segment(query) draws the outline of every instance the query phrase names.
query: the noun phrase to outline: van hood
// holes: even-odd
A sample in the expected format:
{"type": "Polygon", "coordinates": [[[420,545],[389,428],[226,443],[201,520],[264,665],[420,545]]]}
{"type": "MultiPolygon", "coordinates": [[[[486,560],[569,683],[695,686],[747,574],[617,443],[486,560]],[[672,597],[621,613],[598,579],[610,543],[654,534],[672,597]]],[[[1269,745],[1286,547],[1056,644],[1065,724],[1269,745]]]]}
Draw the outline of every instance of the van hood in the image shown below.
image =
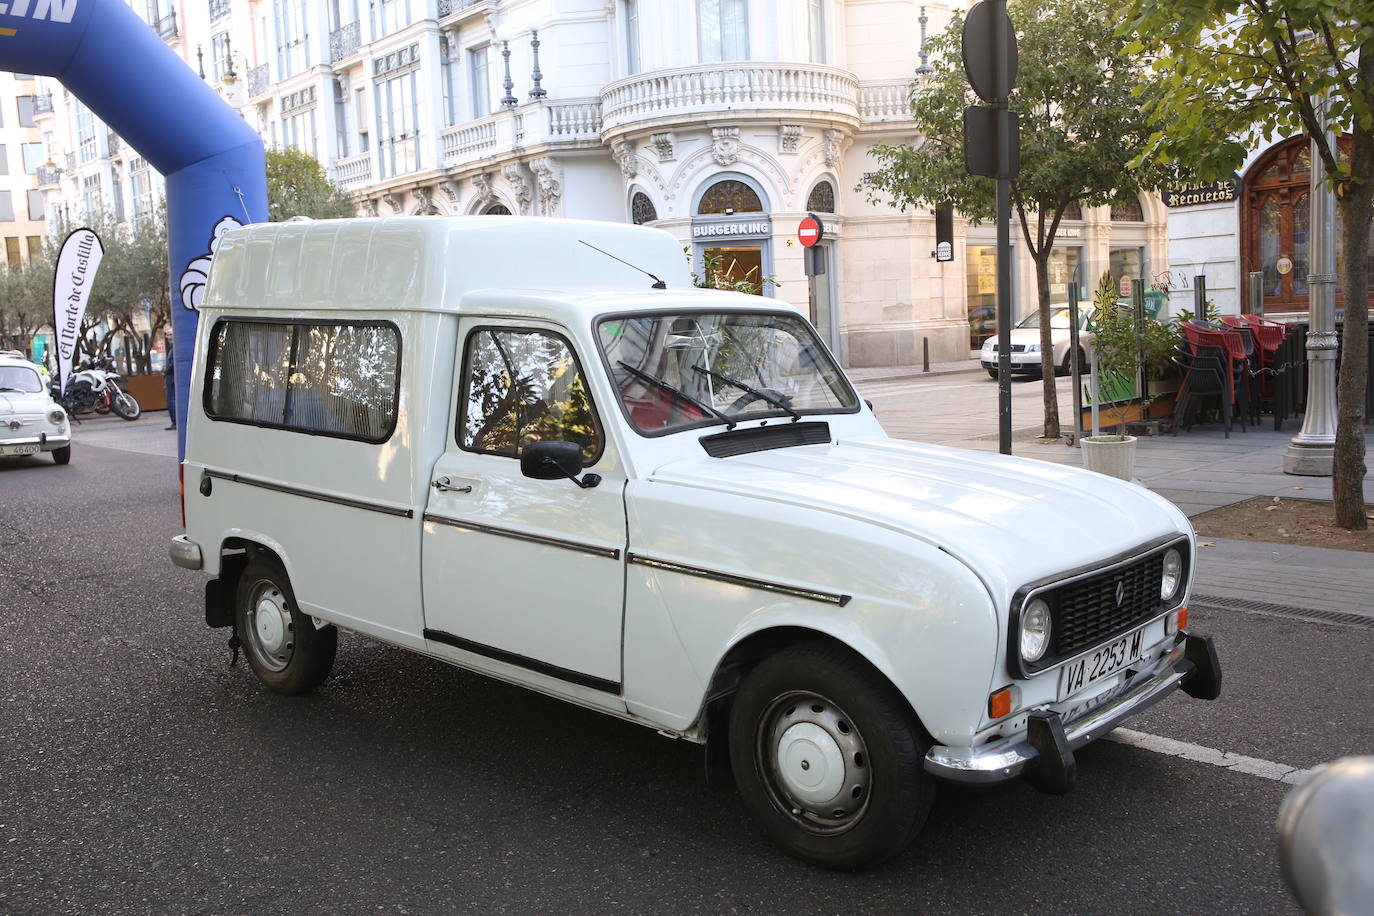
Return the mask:
{"type": "Polygon", "coordinates": [[[1006,596],[1027,582],[1108,559],[1166,535],[1191,532],[1187,518],[1169,502],[1142,487],[1088,471],[1047,462],[881,438],[844,440],[826,445],[786,448],[719,459],[706,457],[670,463],[650,475],[654,481],[794,505],[837,516],[857,519],[926,541],[960,559],[984,580],[994,595],[1006,596]]]}

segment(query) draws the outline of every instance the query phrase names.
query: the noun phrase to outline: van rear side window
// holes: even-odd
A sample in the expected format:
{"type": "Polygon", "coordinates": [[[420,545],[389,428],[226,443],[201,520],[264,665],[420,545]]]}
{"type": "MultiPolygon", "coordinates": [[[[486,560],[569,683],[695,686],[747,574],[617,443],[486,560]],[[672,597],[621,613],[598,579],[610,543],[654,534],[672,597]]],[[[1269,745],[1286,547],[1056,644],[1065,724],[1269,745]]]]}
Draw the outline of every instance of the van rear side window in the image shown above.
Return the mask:
{"type": "Polygon", "coordinates": [[[262,321],[220,320],[212,330],[204,396],[205,411],[212,419],[376,443],[389,439],[396,425],[400,372],[400,333],[390,322],[262,321]]]}

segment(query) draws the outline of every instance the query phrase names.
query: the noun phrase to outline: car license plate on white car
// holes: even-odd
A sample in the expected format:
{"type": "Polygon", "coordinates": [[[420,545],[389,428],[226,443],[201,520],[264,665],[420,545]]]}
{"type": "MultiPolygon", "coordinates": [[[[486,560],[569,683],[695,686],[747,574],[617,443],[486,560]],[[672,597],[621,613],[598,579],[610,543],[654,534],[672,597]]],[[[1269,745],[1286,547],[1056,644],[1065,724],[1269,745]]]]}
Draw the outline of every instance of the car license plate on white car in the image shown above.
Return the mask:
{"type": "Polygon", "coordinates": [[[1065,666],[1061,671],[1058,696],[1061,701],[1112,675],[1141,658],[1143,646],[1144,627],[1140,627],[1065,666]]]}
{"type": "Polygon", "coordinates": [[[39,450],[39,444],[29,444],[7,445],[0,444],[0,455],[9,456],[29,455],[36,454],[39,450]]]}

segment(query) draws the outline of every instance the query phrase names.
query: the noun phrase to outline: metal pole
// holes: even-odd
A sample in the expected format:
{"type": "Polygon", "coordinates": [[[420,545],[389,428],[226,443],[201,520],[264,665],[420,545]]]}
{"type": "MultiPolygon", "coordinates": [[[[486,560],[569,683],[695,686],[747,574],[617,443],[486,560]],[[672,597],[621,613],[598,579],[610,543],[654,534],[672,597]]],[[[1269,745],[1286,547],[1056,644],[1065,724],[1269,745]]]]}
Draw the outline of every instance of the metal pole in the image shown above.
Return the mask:
{"type": "MultiPolygon", "coordinates": [[[[1012,426],[1010,376],[1011,323],[1010,202],[1010,178],[1012,159],[1008,122],[1009,99],[1005,94],[997,98],[997,152],[998,174],[996,192],[997,256],[997,302],[999,385],[999,453],[1009,455],[1012,451],[1012,426]]],[[[993,0],[992,10],[995,27],[994,54],[996,61],[996,86],[1005,88],[1009,82],[1009,62],[1007,58],[1008,27],[1005,12],[1006,0],[993,0]]]]}
{"type": "MultiPolygon", "coordinates": [[[[1308,396],[1302,429],[1291,441],[1284,454],[1284,470],[1287,474],[1328,477],[1332,475],[1336,426],[1335,371],[1338,341],[1335,329],[1335,198],[1315,140],[1311,143],[1310,244],[1310,267],[1308,277],[1310,326],[1307,339],[1308,373],[1308,396]]],[[[1334,150],[1336,145],[1328,117],[1328,99],[1322,98],[1316,105],[1325,132],[1328,148],[1334,150]]]]}
{"type": "Polygon", "coordinates": [[[1206,279],[1205,275],[1200,274],[1194,276],[1194,318],[1200,321],[1206,319],[1206,279]]]}
{"type": "Polygon", "coordinates": [[[928,337],[923,337],[923,373],[929,373],[930,371],[929,342],[928,337]]]}
{"type": "Polygon", "coordinates": [[[1249,272],[1249,286],[1250,314],[1262,317],[1264,313],[1263,278],[1263,271],[1249,272]]]}
{"type": "Polygon", "coordinates": [[[1080,442],[1082,430],[1081,416],[1082,412],[1081,367],[1079,361],[1079,327],[1080,321],[1078,283],[1072,280],[1068,285],[1068,292],[1070,315],[1070,354],[1071,382],[1073,390],[1074,430],[1074,445],[1081,447],[1080,442]]]}

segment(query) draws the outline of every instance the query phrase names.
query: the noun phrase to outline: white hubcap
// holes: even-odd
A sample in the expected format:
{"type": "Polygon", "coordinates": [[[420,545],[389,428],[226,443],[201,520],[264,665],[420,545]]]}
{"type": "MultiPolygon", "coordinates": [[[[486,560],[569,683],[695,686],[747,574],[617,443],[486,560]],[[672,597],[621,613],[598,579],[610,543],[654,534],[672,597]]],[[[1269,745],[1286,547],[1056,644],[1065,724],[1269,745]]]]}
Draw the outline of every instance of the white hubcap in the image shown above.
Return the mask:
{"type": "Polygon", "coordinates": [[[280,651],[285,639],[285,627],[283,617],[283,609],[270,597],[265,596],[257,604],[255,615],[255,627],[260,645],[267,651],[274,653],[280,651]]]}
{"type": "Polygon", "coordinates": [[[835,798],[845,786],[845,763],[843,751],[827,731],[815,723],[803,722],[789,727],[781,736],[778,746],[778,774],[788,793],[799,801],[820,807],[835,798]]]}

